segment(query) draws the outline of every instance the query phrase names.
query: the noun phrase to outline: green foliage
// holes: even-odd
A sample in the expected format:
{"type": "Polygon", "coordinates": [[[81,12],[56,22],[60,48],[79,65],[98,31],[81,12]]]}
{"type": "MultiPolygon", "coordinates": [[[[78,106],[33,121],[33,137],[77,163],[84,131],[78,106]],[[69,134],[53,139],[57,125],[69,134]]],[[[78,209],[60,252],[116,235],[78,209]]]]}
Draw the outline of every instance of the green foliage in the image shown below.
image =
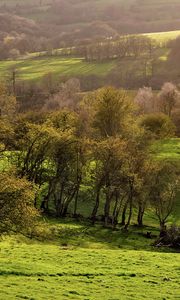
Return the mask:
{"type": "Polygon", "coordinates": [[[173,123],[169,117],[164,114],[160,113],[155,113],[157,114],[149,114],[145,115],[141,118],[140,123],[147,131],[151,132],[154,137],[157,138],[163,139],[166,138],[171,137],[174,135],[175,131],[175,127],[173,123]]]}
{"type": "Polygon", "coordinates": [[[94,95],[93,100],[93,105],[92,109],[95,113],[94,118],[93,127],[99,131],[101,137],[104,138],[115,136],[123,135],[123,133],[126,129],[127,124],[130,118],[131,114],[133,110],[132,106],[125,91],[121,90],[120,91],[112,88],[104,88],[100,90],[94,95]]]}
{"type": "Polygon", "coordinates": [[[33,208],[35,194],[33,186],[25,179],[19,179],[14,176],[7,173],[0,173],[0,220],[1,218],[0,227],[0,234],[12,232],[12,231],[26,233],[30,233],[32,228],[33,228],[34,222],[37,216],[37,211],[33,208]]]}
{"type": "Polygon", "coordinates": [[[166,227],[165,225],[167,221],[175,206],[175,201],[177,193],[179,189],[179,177],[180,169],[175,167],[173,163],[161,162],[157,161],[153,164],[152,168],[150,186],[150,190],[149,194],[150,200],[155,209],[156,214],[159,220],[161,231],[166,231],[166,227]]]}

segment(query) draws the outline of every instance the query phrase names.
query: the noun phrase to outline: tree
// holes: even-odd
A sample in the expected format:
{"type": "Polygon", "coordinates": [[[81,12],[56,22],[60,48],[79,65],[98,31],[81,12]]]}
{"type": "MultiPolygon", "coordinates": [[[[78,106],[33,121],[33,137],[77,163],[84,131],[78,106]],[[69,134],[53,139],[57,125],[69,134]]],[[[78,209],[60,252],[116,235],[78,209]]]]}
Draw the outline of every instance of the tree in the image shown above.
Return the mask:
{"type": "Polygon", "coordinates": [[[58,91],[54,91],[51,95],[47,100],[44,107],[45,110],[53,111],[58,110],[65,108],[72,108],[76,107],[77,103],[79,99],[78,95],[80,92],[80,82],[79,80],[75,78],[72,78],[67,81],[59,86],[59,90],[58,91]]]}
{"type": "Polygon", "coordinates": [[[142,126],[156,138],[166,138],[171,137],[174,135],[175,131],[175,126],[171,120],[168,116],[162,113],[158,113],[154,114],[151,114],[145,115],[141,118],[140,119],[140,125],[142,126]]]}
{"type": "Polygon", "coordinates": [[[150,113],[154,112],[154,95],[152,89],[153,88],[147,87],[143,87],[145,88],[140,88],[138,91],[138,93],[135,98],[135,102],[138,106],[140,111],[140,113],[150,113]]]}
{"type": "Polygon", "coordinates": [[[91,176],[93,176],[94,180],[94,188],[96,196],[95,206],[94,206],[91,217],[94,223],[98,210],[100,202],[100,194],[103,194],[105,199],[104,210],[104,220],[105,226],[108,226],[109,221],[111,217],[110,215],[112,202],[115,198],[115,203],[112,221],[112,225],[116,225],[121,205],[122,196],[123,192],[122,186],[123,180],[123,165],[125,157],[125,148],[126,142],[122,139],[117,137],[117,138],[110,137],[105,140],[96,142],[93,146],[93,158],[95,162],[94,168],[91,172],[91,176]]]}
{"type": "Polygon", "coordinates": [[[95,204],[91,216],[94,223],[102,196],[105,201],[104,208],[104,213],[105,227],[111,222],[114,228],[117,224],[120,211],[125,216],[127,211],[129,211],[127,223],[123,222],[127,230],[131,220],[133,207],[135,198],[140,188],[142,180],[140,175],[140,171],[143,167],[147,154],[147,148],[148,144],[145,131],[137,123],[133,118],[133,107],[126,97],[126,95],[123,91],[119,91],[112,88],[104,88],[94,95],[90,95],[85,101],[86,110],[90,117],[90,123],[92,127],[91,136],[94,143],[92,143],[92,161],[95,162],[92,174],[94,179],[94,189],[96,196],[95,204]]]}
{"type": "Polygon", "coordinates": [[[9,55],[11,59],[16,60],[20,55],[20,51],[17,49],[14,48],[9,51],[9,55]]]}
{"type": "Polygon", "coordinates": [[[109,137],[115,137],[119,135],[123,135],[123,132],[126,131],[128,121],[129,121],[132,116],[133,107],[127,96],[126,92],[123,90],[117,90],[114,88],[108,87],[100,90],[95,94],[93,99],[92,108],[94,112],[94,119],[92,125],[97,133],[102,140],[109,137]]]}
{"type": "Polygon", "coordinates": [[[179,183],[178,170],[175,168],[173,164],[168,163],[164,162],[156,162],[158,163],[154,163],[151,176],[151,186],[149,195],[150,197],[151,202],[155,210],[156,215],[158,218],[160,226],[160,231],[163,235],[166,230],[166,224],[171,213],[172,213],[175,203],[175,201],[179,185],[179,183]]]}
{"type": "Polygon", "coordinates": [[[166,114],[170,117],[171,117],[172,111],[176,104],[180,96],[179,91],[178,91],[176,86],[170,82],[167,82],[162,86],[161,91],[158,96],[159,100],[159,106],[161,111],[166,114]]]}
{"type": "Polygon", "coordinates": [[[9,95],[7,88],[5,84],[1,82],[0,85],[0,117],[2,117],[13,118],[11,117],[15,114],[16,108],[17,102],[16,104],[16,99],[13,95],[9,95]]]}
{"type": "Polygon", "coordinates": [[[80,187],[82,181],[83,173],[83,168],[85,161],[84,152],[85,154],[86,141],[80,135],[78,128],[78,124],[77,115],[73,112],[67,110],[63,110],[59,112],[52,114],[49,120],[49,122],[56,133],[56,135],[52,143],[51,149],[47,157],[47,161],[49,161],[51,166],[51,170],[48,177],[47,182],[48,186],[45,197],[47,201],[47,205],[51,201],[53,201],[57,217],[65,217],[68,211],[69,206],[74,199],[74,216],[77,212],[77,206],[80,187]]]}
{"type": "Polygon", "coordinates": [[[14,140],[14,133],[13,124],[14,120],[13,119],[15,114],[16,108],[16,98],[13,96],[8,94],[7,88],[5,84],[4,83],[0,83],[0,152],[3,152],[9,148],[10,149],[14,143],[13,138],[14,140]]]}
{"type": "Polygon", "coordinates": [[[15,129],[16,141],[16,149],[18,149],[17,153],[13,156],[17,157],[17,164],[16,164],[18,176],[22,177],[26,177],[29,181],[39,185],[40,187],[44,182],[44,181],[47,176],[48,172],[48,163],[49,163],[47,159],[49,154],[53,146],[54,140],[56,140],[58,134],[53,128],[53,127],[45,123],[43,124],[33,124],[27,121],[24,122],[20,120],[18,125],[15,129]],[[46,163],[45,165],[45,160],[47,160],[46,163]]]}
{"type": "Polygon", "coordinates": [[[33,185],[25,179],[17,179],[14,175],[6,173],[0,173],[0,234],[12,232],[17,232],[26,233],[30,234],[33,227],[36,219],[38,215],[37,211],[33,207],[35,192],[33,185]]]}

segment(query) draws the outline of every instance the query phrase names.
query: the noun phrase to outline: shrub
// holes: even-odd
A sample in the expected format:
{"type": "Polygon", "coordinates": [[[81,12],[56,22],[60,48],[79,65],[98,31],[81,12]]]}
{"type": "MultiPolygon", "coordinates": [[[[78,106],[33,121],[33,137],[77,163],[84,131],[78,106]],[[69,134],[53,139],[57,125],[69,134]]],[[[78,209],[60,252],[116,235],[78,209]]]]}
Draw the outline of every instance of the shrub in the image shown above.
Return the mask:
{"type": "Polygon", "coordinates": [[[171,137],[174,135],[175,131],[175,127],[173,123],[170,119],[169,117],[162,113],[159,113],[155,114],[149,114],[142,117],[140,123],[146,130],[151,132],[156,138],[164,138],[171,137]]]}
{"type": "Polygon", "coordinates": [[[7,233],[11,232],[11,231],[31,234],[31,231],[35,223],[38,214],[34,206],[34,201],[35,193],[34,186],[25,179],[20,179],[11,174],[5,173],[0,173],[0,234],[7,233]]]}

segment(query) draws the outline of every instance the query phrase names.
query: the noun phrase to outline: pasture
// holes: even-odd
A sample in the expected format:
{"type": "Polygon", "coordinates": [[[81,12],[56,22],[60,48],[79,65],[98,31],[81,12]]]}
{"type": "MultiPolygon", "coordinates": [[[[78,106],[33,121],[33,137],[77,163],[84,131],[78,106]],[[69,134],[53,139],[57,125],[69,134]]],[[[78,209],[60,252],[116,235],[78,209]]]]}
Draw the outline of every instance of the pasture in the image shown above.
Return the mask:
{"type": "MultiPolygon", "coordinates": [[[[21,237],[12,238],[4,238],[0,243],[1,252],[0,261],[0,299],[5,300],[17,299],[42,300],[46,299],[51,300],[81,300],[95,300],[99,299],[114,300],[142,300],[140,299],[155,300],[170,299],[174,300],[180,298],[179,287],[180,281],[179,254],[175,253],[165,253],[157,251],[151,246],[149,246],[149,251],[124,248],[122,244],[115,248],[112,244],[108,244],[108,236],[112,235],[112,232],[106,233],[107,238],[107,242],[101,243],[97,240],[93,242],[85,244],[88,240],[84,233],[84,243],[78,244],[79,229],[77,225],[74,229],[69,225],[69,229],[76,237],[77,245],[61,244],[61,237],[55,241],[57,243],[31,241],[21,237]]],[[[136,236],[134,236],[134,244],[136,244],[136,236]]]]}
{"type": "Polygon", "coordinates": [[[154,40],[160,43],[165,43],[175,39],[179,36],[180,36],[180,30],[174,30],[176,31],[161,32],[147,33],[143,34],[143,35],[153,39],[154,40]]]}
{"type": "Polygon", "coordinates": [[[112,70],[116,63],[112,61],[103,63],[89,63],[80,58],[73,58],[51,57],[46,57],[40,58],[40,57],[34,59],[28,58],[24,60],[10,61],[0,61],[0,76],[3,77],[5,73],[6,77],[10,76],[12,69],[16,69],[18,78],[22,80],[33,80],[35,81],[41,79],[45,74],[51,73],[55,76],[73,76],[90,75],[94,74],[95,75],[101,76],[105,75],[112,70]]]}

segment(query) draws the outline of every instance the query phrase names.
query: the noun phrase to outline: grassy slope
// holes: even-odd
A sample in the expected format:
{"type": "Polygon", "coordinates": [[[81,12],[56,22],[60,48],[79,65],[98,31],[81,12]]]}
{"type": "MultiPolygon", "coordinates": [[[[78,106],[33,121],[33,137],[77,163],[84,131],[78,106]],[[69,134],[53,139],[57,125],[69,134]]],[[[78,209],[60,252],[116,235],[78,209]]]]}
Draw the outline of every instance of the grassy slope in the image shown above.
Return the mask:
{"type": "Polygon", "coordinates": [[[38,243],[19,243],[11,241],[1,242],[0,277],[0,281],[1,287],[0,296],[2,300],[22,299],[41,300],[64,300],[69,299],[74,300],[78,299],[85,300],[99,300],[103,299],[110,300],[122,300],[129,299],[136,300],[147,299],[152,300],[173,299],[171,300],[179,299],[179,279],[180,271],[178,254],[172,253],[171,254],[140,251],[121,250],[69,249],[63,248],[56,245],[49,245],[38,243]]]}
{"type": "Polygon", "coordinates": [[[89,75],[94,74],[102,76],[105,75],[112,70],[115,65],[115,62],[99,63],[100,64],[94,63],[86,63],[83,59],[79,58],[67,58],[50,57],[46,58],[42,58],[30,59],[14,61],[4,61],[0,62],[0,76],[8,76],[12,68],[16,68],[18,73],[18,77],[24,80],[38,80],[42,78],[42,77],[50,72],[56,75],[62,76],[63,75],[71,76],[84,75],[89,75]]]}
{"type": "MultiPolygon", "coordinates": [[[[26,80],[39,80],[45,75],[50,72],[57,76],[69,76],[88,75],[92,75],[103,76],[109,73],[115,68],[117,64],[117,60],[101,63],[86,63],[83,59],[79,58],[75,58],[49,57],[36,57],[32,58],[37,54],[27,56],[25,59],[20,59],[16,61],[0,61],[0,76],[5,77],[10,76],[10,73],[13,68],[17,68],[19,79],[26,80]]],[[[180,31],[174,31],[165,33],[146,34],[156,40],[161,42],[165,42],[171,39],[175,39],[179,34],[180,36],[180,31]]],[[[142,63],[137,60],[127,59],[118,63],[119,67],[127,71],[133,67],[142,63]]],[[[166,49],[162,49],[161,51],[157,53],[157,56],[162,59],[166,59],[168,53],[166,49]]]]}
{"type": "Polygon", "coordinates": [[[161,32],[152,33],[142,34],[153,39],[159,42],[165,42],[175,39],[179,36],[180,36],[180,30],[175,30],[177,31],[161,32]]]}

